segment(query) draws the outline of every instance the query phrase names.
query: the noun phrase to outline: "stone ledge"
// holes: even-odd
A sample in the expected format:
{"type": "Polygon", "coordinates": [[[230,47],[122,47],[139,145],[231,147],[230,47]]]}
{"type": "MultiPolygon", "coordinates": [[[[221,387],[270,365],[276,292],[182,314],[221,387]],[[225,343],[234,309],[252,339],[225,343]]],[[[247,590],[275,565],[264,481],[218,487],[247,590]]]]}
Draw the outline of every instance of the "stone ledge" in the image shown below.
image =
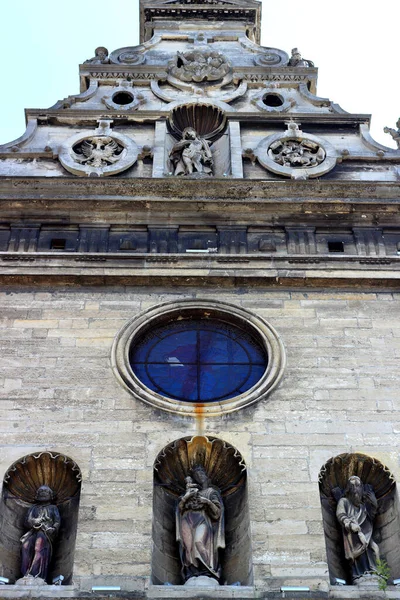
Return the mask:
{"type": "Polygon", "coordinates": [[[220,586],[216,588],[211,588],[206,586],[202,587],[191,587],[168,585],[150,585],[146,597],[153,600],[175,598],[179,598],[191,600],[193,598],[205,598],[228,599],[234,598],[238,600],[240,599],[255,598],[256,596],[255,588],[251,586],[220,586]]]}

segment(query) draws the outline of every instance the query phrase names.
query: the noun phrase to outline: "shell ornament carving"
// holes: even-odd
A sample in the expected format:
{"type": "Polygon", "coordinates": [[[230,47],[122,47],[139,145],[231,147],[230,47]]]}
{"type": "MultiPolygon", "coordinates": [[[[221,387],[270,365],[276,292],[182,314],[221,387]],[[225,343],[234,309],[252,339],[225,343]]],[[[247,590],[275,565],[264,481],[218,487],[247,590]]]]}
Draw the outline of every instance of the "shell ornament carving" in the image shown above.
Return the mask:
{"type": "Polygon", "coordinates": [[[345,453],[330,459],[322,468],[319,474],[319,482],[321,495],[326,498],[331,498],[333,490],[337,488],[344,490],[350,476],[355,475],[359,477],[363,482],[373,485],[376,496],[378,499],[387,495],[392,491],[396,483],[394,477],[388,469],[382,463],[375,459],[363,454],[349,454],[345,453]]]}
{"type": "Polygon", "coordinates": [[[218,107],[209,104],[195,103],[179,105],[172,110],[168,118],[168,125],[170,130],[177,139],[181,138],[184,130],[190,127],[194,129],[201,138],[214,141],[220,137],[226,128],[226,117],[224,112],[218,107]]]}
{"type": "Polygon", "coordinates": [[[244,486],[246,479],[246,466],[241,455],[233,446],[218,438],[199,436],[178,439],[164,448],[157,457],[154,466],[156,481],[174,496],[179,497],[185,490],[185,477],[195,465],[203,466],[214,485],[220,489],[223,496],[227,496],[237,491],[239,487],[244,486]]]}
{"type": "Polygon", "coordinates": [[[49,486],[55,493],[55,497],[56,504],[60,504],[73,497],[79,493],[82,478],[80,469],[74,461],[65,455],[48,452],[42,452],[25,456],[11,465],[4,477],[4,486],[10,494],[28,503],[34,504],[36,492],[39,487],[43,485],[49,486]]]}

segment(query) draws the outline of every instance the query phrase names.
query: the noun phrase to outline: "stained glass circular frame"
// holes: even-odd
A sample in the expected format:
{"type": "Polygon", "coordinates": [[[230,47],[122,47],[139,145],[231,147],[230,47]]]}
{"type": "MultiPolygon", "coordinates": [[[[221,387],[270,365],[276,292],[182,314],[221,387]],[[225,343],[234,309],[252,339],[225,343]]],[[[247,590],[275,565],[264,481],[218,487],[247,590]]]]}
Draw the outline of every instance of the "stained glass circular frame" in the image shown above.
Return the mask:
{"type": "Polygon", "coordinates": [[[196,414],[201,406],[203,413],[210,416],[233,412],[260,400],[268,395],[278,384],[282,376],[286,361],[283,345],[276,331],[262,318],[240,307],[226,303],[204,300],[184,300],[161,304],[142,313],[127,323],[119,332],[114,342],[112,352],[112,367],[117,378],[132,395],[152,406],[183,415],[196,414]],[[176,376],[174,384],[167,373],[176,373],[178,368],[182,374],[182,386],[176,376]],[[235,382],[232,375],[236,369],[240,375],[235,382]],[[223,356],[229,354],[229,360],[223,356]]]}

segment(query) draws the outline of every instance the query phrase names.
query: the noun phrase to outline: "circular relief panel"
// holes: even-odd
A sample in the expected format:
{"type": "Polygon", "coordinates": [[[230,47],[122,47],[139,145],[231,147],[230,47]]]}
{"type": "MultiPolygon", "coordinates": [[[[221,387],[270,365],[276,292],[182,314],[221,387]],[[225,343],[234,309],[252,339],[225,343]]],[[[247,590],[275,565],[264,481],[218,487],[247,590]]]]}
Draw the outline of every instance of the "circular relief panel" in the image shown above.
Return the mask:
{"type": "Polygon", "coordinates": [[[205,415],[217,415],[234,411],[253,403],[266,396],[278,383],[282,376],[285,363],[285,352],[276,331],[263,319],[243,309],[220,302],[188,300],[160,305],[143,313],[125,325],[118,334],[113,346],[112,355],[113,370],[120,381],[134,396],[154,407],[184,415],[199,413],[200,406],[205,415]]]}
{"type": "Polygon", "coordinates": [[[327,173],[335,167],[339,157],[334,147],[328,142],[316,136],[303,132],[296,127],[282,134],[278,134],[264,138],[256,148],[255,153],[259,162],[267,169],[275,173],[296,179],[305,179],[318,177],[327,173]]]}
{"type": "Polygon", "coordinates": [[[80,176],[107,176],[116,174],[125,170],[131,166],[136,162],[138,154],[138,148],[135,142],[125,135],[117,134],[113,132],[109,134],[85,133],[82,132],[68,139],[61,147],[59,153],[59,158],[60,162],[65,169],[74,174],[80,176]]]}

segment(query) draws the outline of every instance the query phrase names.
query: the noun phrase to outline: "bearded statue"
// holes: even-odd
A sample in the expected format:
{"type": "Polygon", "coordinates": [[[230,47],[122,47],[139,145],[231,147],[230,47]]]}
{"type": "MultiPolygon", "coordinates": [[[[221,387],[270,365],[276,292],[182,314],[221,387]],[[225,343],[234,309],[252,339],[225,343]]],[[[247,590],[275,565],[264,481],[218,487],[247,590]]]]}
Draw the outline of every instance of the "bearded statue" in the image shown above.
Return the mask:
{"type": "Polygon", "coordinates": [[[373,531],[373,525],[377,510],[377,501],[372,486],[363,483],[358,476],[351,476],[348,480],[344,496],[338,501],[336,516],[342,528],[345,556],[350,563],[352,582],[356,583],[362,577],[376,571],[376,563],[379,558],[379,547],[372,539],[373,531]]]}

